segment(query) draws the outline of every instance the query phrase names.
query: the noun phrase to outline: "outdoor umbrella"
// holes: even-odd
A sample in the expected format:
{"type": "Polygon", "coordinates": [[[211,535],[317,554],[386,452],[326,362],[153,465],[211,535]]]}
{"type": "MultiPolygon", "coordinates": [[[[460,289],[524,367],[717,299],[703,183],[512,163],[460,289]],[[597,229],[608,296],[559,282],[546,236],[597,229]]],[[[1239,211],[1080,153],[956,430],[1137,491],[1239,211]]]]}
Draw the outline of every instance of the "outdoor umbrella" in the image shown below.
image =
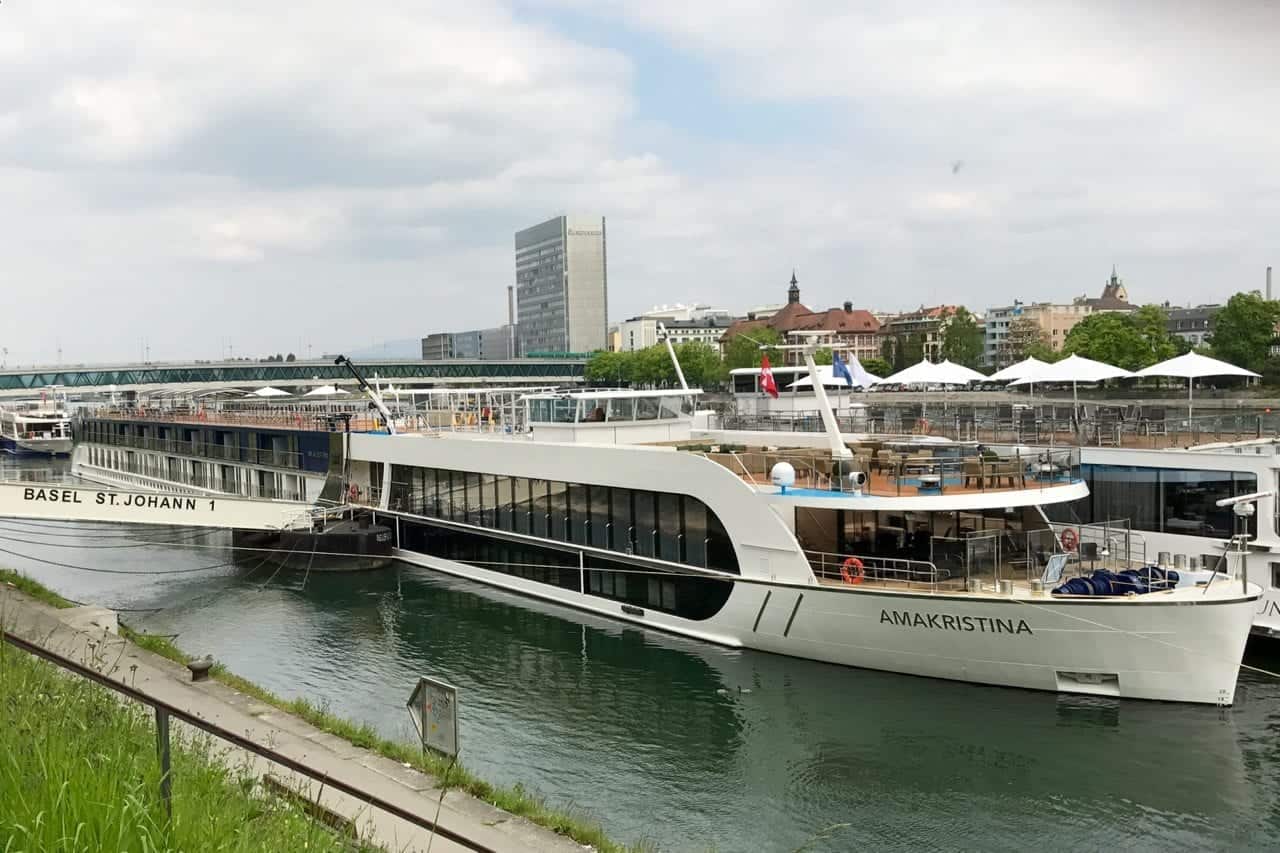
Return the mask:
{"type": "Polygon", "coordinates": [[[339,389],[332,385],[327,385],[318,387],[307,392],[304,397],[329,397],[341,395],[347,395],[349,392],[339,389]]]}
{"type": "MultiPolygon", "coordinates": [[[[921,362],[873,383],[877,385],[885,384],[928,385],[936,384],[945,385],[966,385],[986,378],[983,374],[947,360],[937,364],[929,362],[926,357],[921,362]]],[[[927,397],[923,404],[927,406],[927,397]]]]}
{"type": "Polygon", "coordinates": [[[1071,383],[1073,390],[1073,409],[1078,403],[1077,383],[1094,383],[1115,378],[1129,378],[1135,376],[1131,372],[1117,367],[1073,354],[1062,360],[1046,365],[1029,375],[1010,382],[1010,386],[1035,383],[1071,383]]]}
{"type": "Polygon", "coordinates": [[[1259,374],[1226,362],[1192,352],[1184,354],[1150,366],[1137,372],[1137,376],[1148,377],[1152,376],[1186,378],[1188,382],[1188,419],[1192,417],[1194,379],[1212,376],[1232,376],[1259,377],[1259,374]]]}
{"type": "MultiPolygon", "coordinates": [[[[1009,382],[1026,377],[1033,376],[1036,371],[1046,366],[1047,363],[1033,357],[1029,357],[1021,361],[1004,368],[988,377],[986,381],[1009,382]]],[[[1030,393],[1034,395],[1034,382],[1031,383],[1030,393]]]]}
{"type": "Polygon", "coordinates": [[[259,397],[263,398],[270,397],[290,396],[289,392],[270,386],[265,386],[249,393],[245,396],[259,397]]]}

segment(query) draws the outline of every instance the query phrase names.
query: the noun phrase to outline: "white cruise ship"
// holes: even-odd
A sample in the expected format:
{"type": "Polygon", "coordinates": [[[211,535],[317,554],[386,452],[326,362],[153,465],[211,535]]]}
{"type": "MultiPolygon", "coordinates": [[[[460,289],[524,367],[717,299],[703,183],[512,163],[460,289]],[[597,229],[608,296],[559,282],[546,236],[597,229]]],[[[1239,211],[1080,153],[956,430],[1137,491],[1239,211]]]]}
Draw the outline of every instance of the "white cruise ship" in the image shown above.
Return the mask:
{"type": "Polygon", "coordinates": [[[1106,542],[1095,562],[1063,549],[1042,508],[1087,498],[1077,449],[998,454],[961,442],[932,442],[911,436],[825,445],[830,436],[705,432],[694,441],[694,391],[585,391],[531,395],[523,431],[510,436],[453,433],[353,434],[349,438],[350,483],[379,507],[380,522],[395,528],[396,556],[434,569],[589,611],[708,641],[840,664],[989,684],[1106,696],[1230,704],[1260,589],[1237,578],[1203,569],[1182,571],[1171,581],[1133,549],[1141,539],[1112,527],[1078,527],[1090,542],[1106,542]],[[1118,581],[1091,586],[1098,568],[1110,568],[1118,581]]]}
{"type": "Polygon", "coordinates": [[[393,534],[394,557],[436,570],[623,621],[719,644],[860,667],[979,683],[1103,696],[1230,704],[1261,589],[1241,576],[1239,559],[1167,573],[1147,539],[1125,523],[1086,524],[1049,521],[1090,498],[1079,449],[987,445],[912,434],[840,434],[828,405],[822,433],[713,430],[705,413],[695,413],[698,391],[532,391],[514,408],[480,407],[473,419],[393,417],[395,432],[296,421],[296,415],[236,427],[245,434],[231,436],[222,415],[98,416],[87,420],[77,469],[108,480],[120,474],[244,494],[244,478],[206,463],[211,458],[254,462],[253,488],[268,496],[276,486],[262,479],[263,454],[281,454],[308,483],[299,496],[324,483],[320,499],[366,505],[393,534]]]}
{"type": "Polygon", "coordinates": [[[70,419],[64,404],[56,399],[10,404],[0,408],[0,448],[12,455],[25,455],[66,456],[72,452],[73,440],[70,419]]]}

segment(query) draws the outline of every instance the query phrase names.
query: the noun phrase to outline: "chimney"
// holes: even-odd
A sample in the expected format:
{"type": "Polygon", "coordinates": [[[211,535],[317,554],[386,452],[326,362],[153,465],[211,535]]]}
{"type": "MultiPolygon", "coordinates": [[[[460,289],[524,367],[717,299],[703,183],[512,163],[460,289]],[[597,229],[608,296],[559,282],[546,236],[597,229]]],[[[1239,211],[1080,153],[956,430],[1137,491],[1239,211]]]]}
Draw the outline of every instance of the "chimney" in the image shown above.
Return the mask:
{"type": "Polygon", "coordinates": [[[850,301],[845,301],[843,305],[844,311],[847,313],[851,313],[853,309],[853,303],[850,301]]]}
{"type": "Polygon", "coordinates": [[[1272,267],[1269,265],[1266,269],[1266,296],[1267,300],[1272,300],[1272,267]]]}
{"type": "Polygon", "coordinates": [[[516,358],[516,335],[515,316],[514,285],[508,285],[508,358],[516,358]]]}

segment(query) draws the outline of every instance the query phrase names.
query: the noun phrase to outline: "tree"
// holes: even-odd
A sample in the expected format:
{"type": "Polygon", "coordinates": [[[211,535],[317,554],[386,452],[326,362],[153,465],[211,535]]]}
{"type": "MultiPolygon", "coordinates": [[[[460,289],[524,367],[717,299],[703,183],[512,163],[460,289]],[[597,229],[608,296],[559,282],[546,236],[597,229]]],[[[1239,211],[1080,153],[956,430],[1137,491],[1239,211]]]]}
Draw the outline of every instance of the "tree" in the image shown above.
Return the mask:
{"type": "Polygon", "coordinates": [[[1234,294],[1225,306],[1217,312],[1214,318],[1214,329],[1208,340],[1214,356],[1244,368],[1261,373],[1266,366],[1271,342],[1276,336],[1275,327],[1280,318],[1280,303],[1264,299],[1259,293],[1234,294]]]}
{"type": "Polygon", "coordinates": [[[822,347],[815,351],[814,356],[815,365],[830,365],[833,363],[832,358],[832,348],[822,347]]]}
{"type": "Polygon", "coordinates": [[[285,360],[287,362],[292,362],[296,361],[296,356],[291,352],[286,355],[285,360]]]}
{"type": "Polygon", "coordinates": [[[675,346],[676,354],[689,387],[708,388],[719,384],[723,378],[723,362],[717,350],[706,343],[690,341],[675,346]]]}
{"type": "Polygon", "coordinates": [[[1011,320],[1006,337],[1000,343],[998,353],[998,362],[1004,367],[1031,357],[1037,358],[1043,361],[1053,361],[1057,358],[1043,358],[1042,353],[1054,354],[1046,332],[1034,318],[1019,316],[1011,320]]]}
{"type": "Polygon", "coordinates": [[[900,333],[888,338],[882,345],[882,356],[891,366],[893,372],[899,371],[917,363],[923,358],[923,338],[920,334],[906,333],[900,333]]]}
{"type": "Polygon", "coordinates": [[[984,332],[970,312],[962,306],[945,320],[943,325],[941,350],[943,357],[959,364],[975,369],[982,363],[985,340],[984,332]]]}
{"type": "Polygon", "coordinates": [[[874,357],[860,360],[863,368],[869,373],[882,378],[886,377],[893,372],[892,366],[888,362],[881,358],[874,357]]]}
{"type": "Polygon", "coordinates": [[[1168,313],[1158,305],[1147,305],[1141,307],[1130,315],[1133,323],[1146,342],[1150,360],[1143,367],[1171,358],[1179,353],[1173,337],[1168,333],[1168,313]]]}
{"type": "Polygon", "coordinates": [[[619,386],[629,384],[632,380],[634,353],[601,351],[592,355],[584,367],[584,377],[589,383],[619,386]]]}
{"type": "Polygon", "coordinates": [[[783,342],[782,335],[770,327],[761,327],[745,333],[737,334],[727,340],[724,346],[724,365],[727,370],[759,366],[762,352],[759,348],[761,343],[771,348],[765,351],[773,365],[782,364],[781,351],[773,348],[783,342]]]}
{"type": "Polygon", "coordinates": [[[1116,311],[1089,315],[1074,326],[1068,333],[1064,342],[1063,353],[1075,354],[1129,370],[1137,370],[1154,362],[1148,341],[1131,316],[1116,311]]]}

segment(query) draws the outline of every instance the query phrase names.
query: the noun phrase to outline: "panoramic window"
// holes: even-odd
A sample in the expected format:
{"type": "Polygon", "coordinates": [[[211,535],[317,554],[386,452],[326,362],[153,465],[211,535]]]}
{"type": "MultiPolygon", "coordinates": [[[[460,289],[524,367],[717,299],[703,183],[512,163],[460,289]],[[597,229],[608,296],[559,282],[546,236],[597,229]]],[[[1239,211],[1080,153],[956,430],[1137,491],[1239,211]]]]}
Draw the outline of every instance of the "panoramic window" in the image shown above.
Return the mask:
{"type": "Polygon", "coordinates": [[[417,514],[553,540],[734,573],[739,571],[736,554],[721,521],[701,501],[687,495],[457,471],[393,465],[390,506],[417,514]]]}

